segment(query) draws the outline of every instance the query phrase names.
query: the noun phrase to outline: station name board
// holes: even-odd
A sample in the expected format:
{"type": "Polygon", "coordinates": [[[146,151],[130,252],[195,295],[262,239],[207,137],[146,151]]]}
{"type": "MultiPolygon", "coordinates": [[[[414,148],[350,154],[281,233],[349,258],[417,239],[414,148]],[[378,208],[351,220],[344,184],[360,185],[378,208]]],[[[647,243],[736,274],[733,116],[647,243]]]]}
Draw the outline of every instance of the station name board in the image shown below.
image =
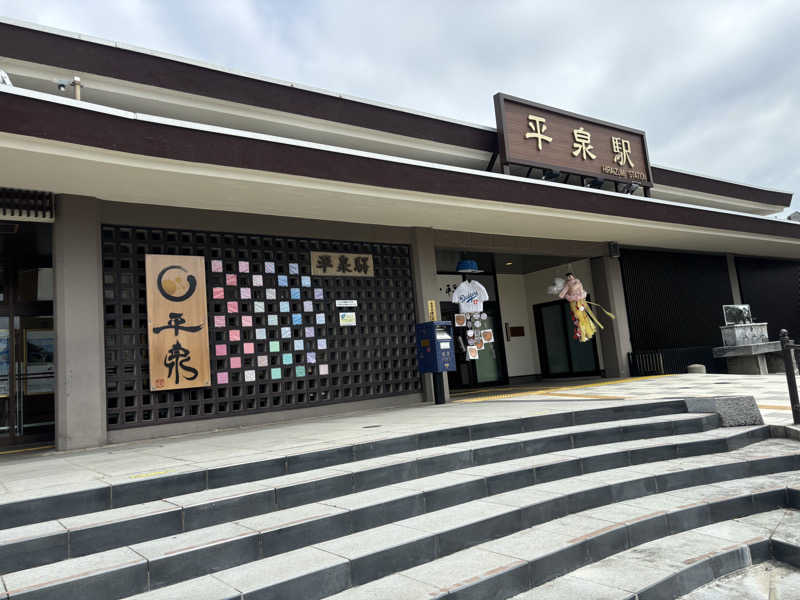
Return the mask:
{"type": "Polygon", "coordinates": [[[647,187],[652,186],[652,177],[644,132],[579,115],[498,93],[494,96],[499,142],[499,152],[502,165],[515,164],[606,180],[629,183],[634,182],[647,187]]]}

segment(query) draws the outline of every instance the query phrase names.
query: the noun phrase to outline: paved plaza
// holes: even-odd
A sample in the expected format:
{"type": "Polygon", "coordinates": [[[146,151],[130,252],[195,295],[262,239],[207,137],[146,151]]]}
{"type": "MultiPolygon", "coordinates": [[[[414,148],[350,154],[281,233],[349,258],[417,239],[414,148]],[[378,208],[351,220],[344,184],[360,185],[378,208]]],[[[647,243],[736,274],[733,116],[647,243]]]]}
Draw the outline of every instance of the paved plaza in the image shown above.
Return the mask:
{"type": "Polygon", "coordinates": [[[342,413],[321,417],[310,416],[292,421],[111,445],[95,449],[61,452],[46,450],[0,454],[0,492],[26,494],[38,489],[73,485],[79,487],[94,481],[115,483],[243,463],[255,462],[293,454],[300,454],[445,428],[508,419],[670,398],[729,395],[753,395],[756,399],[767,424],[791,424],[791,417],[785,375],[752,376],[707,374],[703,375],[674,375],[632,379],[552,382],[522,388],[511,386],[463,396],[455,395],[447,405],[417,404],[371,409],[343,405],[342,413]]]}

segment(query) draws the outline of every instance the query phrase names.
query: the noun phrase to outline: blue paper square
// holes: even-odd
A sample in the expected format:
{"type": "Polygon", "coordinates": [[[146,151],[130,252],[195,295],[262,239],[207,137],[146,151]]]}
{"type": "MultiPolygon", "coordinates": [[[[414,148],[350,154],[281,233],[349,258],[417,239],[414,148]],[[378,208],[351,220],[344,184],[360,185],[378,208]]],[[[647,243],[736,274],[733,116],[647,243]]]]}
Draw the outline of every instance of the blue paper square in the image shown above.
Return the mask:
{"type": "Polygon", "coordinates": [[[289,365],[293,363],[293,355],[290,353],[284,353],[282,356],[282,363],[285,365],[289,365]]]}
{"type": "Polygon", "coordinates": [[[301,286],[304,287],[310,287],[311,285],[311,277],[309,276],[301,276],[301,286]]]}
{"type": "Polygon", "coordinates": [[[316,323],[319,324],[325,324],[325,314],[323,313],[317,313],[316,316],[316,323]]]}
{"type": "Polygon", "coordinates": [[[290,293],[290,298],[294,300],[299,300],[301,297],[299,288],[291,288],[290,293]]]}
{"type": "Polygon", "coordinates": [[[295,325],[301,325],[302,323],[302,315],[297,313],[293,313],[295,314],[292,314],[292,324],[295,325]]]}
{"type": "Polygon", "coordinates": [[[291,328],[289,327],[282,327],[281,330],[281,338],[286,339],[291,338],[292,336],[291,328]]]}
{"type": "Polygon", "coordinates": [[[278,286],[283,287],[288,287],[288,276],[284,275],[278,275],[277,278],[278,282],[278,286]]]}
{"type": "Polygon", "coordinates": [[[280,312],[289,312],[290,310],[290,303],[287,301],[281,301],[279,304],[279,308],[280,312]]]}
{"type": "Polygon", "coordinates": [[[304,349],[304,341],[301,339],[295,339],[294,342],[294,350],[299,351],[305,350],[304,349]]]}
{"type": "Polygon", "coordinates": [[[279,324],[278,315],[273,314],[269,314],[267,318],[267,324],[270,326],[276,326],[279,324]]]}
{"type": "Polygon", "coordinates": [[[290,263],[289,266],[289,274],[296,275],[299,273],[299,267],[298,263],[290,263]]]}

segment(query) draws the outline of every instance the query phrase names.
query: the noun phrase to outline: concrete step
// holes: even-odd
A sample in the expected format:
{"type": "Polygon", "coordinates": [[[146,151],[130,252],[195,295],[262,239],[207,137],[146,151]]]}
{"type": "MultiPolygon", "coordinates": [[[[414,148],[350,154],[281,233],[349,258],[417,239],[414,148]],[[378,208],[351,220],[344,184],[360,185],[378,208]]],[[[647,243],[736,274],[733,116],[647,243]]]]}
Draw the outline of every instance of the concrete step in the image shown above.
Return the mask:
{"type": "MultiPolygon", "coordinates": [[[[514,597],[514,600],[541,600],[572,597],[651,600],[679,598],[717,579],[771,559],[781,561],[789,555],[793,567],[799,566],[800,547],[797,543],[800,530],[800,510],[781,509],[751,515],[706,526],[649,542],[591,564],[514,597]]],[[[736,597],[734,590],[728,590],[733,593],[713,597],[736,597]]],[[[766,597],[776,597],[767,589],[766,597]]],[[[792,596],[785,597],[797,597],[797,590],[792,590],[792,596]]]]}
{"type": "MultiPolygon", "coordinates": [[[[0,596],[38,600],[80,598],[122,598],[146,592],[146,598],[319,598],[345,592],[360,593],[373,584],[393,578],[403,583],[405,573],[468,551],[489,552],[484,546],[548,525],[558,526],[588,510],[637,512],[629,503],[656,501],[671,508],[603,532],[591,530],[581,543],[594,560],[601,560],[598,548],[629,549],[631,538],[639,544],[716,520],[746,504],[751,512],[787,506],[796,494],[789,482],[800,469],[800,443],[780,438],[781,429],[759,426],[718,428],[722,421],[717,414],[687,413],[683,401],[578,411],[450,429],[286,456],[282,468],[270,473],[265,461],[206,468],[204,488],[176,494],[195,473],[170,474],[140,487],[139,482],[109,481],[109,508],[38,521],[0,530],[0,596]],[[700,498],[676,505],[678,492],[700,498]],[[740,504],[727,497],[737,493],[740,504]]],[[[491,597],[511,594],[498,563],[497,577],[489,577],[483,591],[491,597]]],[[[0,519],[31,518],[32,509],[7,500],[0,508],[0,519]]],[[[431,583],[419,580],[402,588],[429,597],[444,597],[451,593],[424,591],[431,583]]],[[[512,555],[514,566],[531,572],[531,560],[512,555]]],[[[71,487],[66,494],[53,494],[50,502],[87,491],[71,487]]],[[[37,500],[31,504],[46,514],[49,506],[37,500]]]]}
{"type": "MultiPolygon", "coordinates": [[[[212,489],[381,457],[426,450],[460,443],[586,425],[590,431],[596,428],[617,430],[615,422],[633,427],[652,419],[654,425],[660,416],[676,416],[659,422],[676,424],[671,433],[682,433],[681,427],[706,429],[718,425],[717,415],[686,415],[686,421],[676,417],[687,412],[685,401],[674,400],[543,415],[427,431],[422,433],[355,444],[249,462],[230,464],[202,469],[181,468],[178,472],[156,473],[108,478],[41,489],[11,492],[0,497],[0,530],[13,527],[147,502],[212,489]],[[609,427],[601,426],[608,421],[609,427]]],[[[506,452],[522,451],[524,440],[509,440],[506,452]]],[[[608,431],[608,436],[628,435],[631,440],[644,432],[627,431],[621,432],[608,431]]],[[[577,436],[580,444],[590,443],[592,432],[577,436]]],[[[491,460],[490,456],[477,453],[476,460],[491,460]]],[[[656,435],[652,425],[646,435],[656,435]]],[[[571,433],[582,433],[580,429],[571,433]]]]}
{"type": "MultiPolygon", "coordinates": [[[[402,454],[289,475],[140,504],[0,531],[0,574],[139,542],[272,511],[278,508],[298,506],[348,495],[358,490],[379,488],[384,484],[419,481],[426,486],[428,480],[420,475],[474,463],[466,460],[452,462],[448,457],[455,453],[480,451],[487,447],[488,440],[481,440],[475,448],[437,449],[442,453],[431,456],[429,451],[420,451],[424,456],[402,454]],[[434,469],[429,460],[442,457],[440,467],[434,469]],[[423,460],[428,467],[418,467],[423,460]]],[[[356,522],[380,518],[381,511],[394,508],[406,516],[424,500],[427,511],[480,497],[577,474],[644,462],[665,456],[682,456],[723,450],[761,439],[769,432],[764,426],[711,430],[699,433],[588,446],[449,471],[461,477],[461,482],[428,490],[414,499],[393,502],[391,497],[381,507],[366,507],[350,515],[356,522]]],[[[709,422],[701,416],[697,419],[680,418],[677,427],[683,430],[704,426],[709,422]]],[[[620,426],[647,436],[646,422],[620,426]]],[[[655,430],[666,432],[661,421],[655,420],[655,430]]],[[[502,458],[501,453],[493,453],[493,460],[502,458]]],[[[594,435],[597,429],[586,432],[594,435]]]]}
{"type": "MultiPolygon", "coordinates": [[[[689,591],[686,581],[699,585],[723,574],[769,557],[771,544],[769,526],[786,517],[785,505],[795,502],[789,497],[798,493],[800,471],[791,474],[798,483],[776,489],[770,477],[736,481],[739,491],[735,494],[687,505],[684,497],[670,493],[650,496],[642,507],[635,500],[607,506],[602,510],[575,514],[551,520],[526,530],[474,546],[328,597],[328,600],[364,600],[378,598],[408,600],[428,597],[464,600],[574,598],[647,600],[678,597],[669,593],[689,591]],[[636,556],[638,561],[626,560],[626,556],[636,556]]],[[[136,600],[151,600],[146,594],[136,600]]],[[[792,509],[793,520],[800,513],[792,509]]]]}
{"type": "MultiPolygon", "coordinates": [[[[711,467],[693,465],[690,459],[683,465],[665,463],[663,474],[627,472],[630,484],[624,488],[619,481],[606,485],[583,474],[584,489],[566,494],[552,493],[543,498],[536,486],[514,493],[501,494],[486,501],[473,501],[422,516],[348,535],[342,509],[325,505],[314,505],[289,510],[264,515],[265,522],[257,523],[256,518],[199,530],[129,547],[135,554],[148,560],[146,567],[152,588],[245,562],[241,573],[249,572],[280,563],[287,554],[308,550],[316,535],[331,542],[315,544],[314,550],[347,557],[348,586],[383,573],[382,569],[397,569],[409,566],[408,562],[430,557],[430,550],[439,556],[560,516],[566,511],[607,502],[614,496],[613,490],[625,490],[626,497],[653,494],[660,482],[666,489],[691,480],[684,471],[696,471],[695,480],[706,481],[730,477],[734,472],[727,465],[737,464],[736,473],[762,472],[766,469],[798,468],[800,461],[797,450],[777,440],[772,449],[760,448],[756,459],[747,456],[745,466],[734,462],[711,467]],[[259,542],[265,553],[273,552],[275,561],[257,560],[259,542]],[[292,540],[299,546],[291,550],[292,540]]],[[[63,561],[58,564],[58,578],[43,597],[69,597],[69,572],[84,579],[86,557],[63,561]]],[[[50,566],[13,574],[12,582],[27,578],[39,582],[50,566]]],[[[108,597],[103,578],[85,582],[85,589],[90,589],[102,597],[108,597]]],[[[303,586],[319,574],[313,570],[290,579],[303,586]]],[[[315,551],[293,555],[299,560],[307,560],[315,551]]],[[[112,571],[119,567],[114,563],[108,567],[112,571]]]]}

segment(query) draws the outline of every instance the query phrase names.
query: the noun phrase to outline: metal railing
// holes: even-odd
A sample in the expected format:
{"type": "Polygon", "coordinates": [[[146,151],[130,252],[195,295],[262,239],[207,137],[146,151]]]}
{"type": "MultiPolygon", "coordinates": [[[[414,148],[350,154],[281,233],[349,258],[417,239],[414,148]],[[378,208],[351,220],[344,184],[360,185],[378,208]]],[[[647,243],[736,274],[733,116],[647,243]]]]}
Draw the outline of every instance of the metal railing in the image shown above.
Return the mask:
{"type": "Polygon", "coordinates": [[[793,343],[786,329],[782,329],[779,334],[779,338],[781,343],[781,348],[789,391],[790,402],[794,424],[800,425],[800,402],[798,395],[797,382],[795,372],[795,363],[793,355],[794,350],[800,349],[800,345],[793,343]]]}
{"type": "Polygon", "coordinates": [[[716,359],[713,355],[712,346],[699,346],[695,347],[669,348],[629,352],[628,356],[631,376],[661,375],[665,374],[686,373],[689,364],[704,364],[708,373],[727,373],[727,365],[724,360],[716,359]]]}

